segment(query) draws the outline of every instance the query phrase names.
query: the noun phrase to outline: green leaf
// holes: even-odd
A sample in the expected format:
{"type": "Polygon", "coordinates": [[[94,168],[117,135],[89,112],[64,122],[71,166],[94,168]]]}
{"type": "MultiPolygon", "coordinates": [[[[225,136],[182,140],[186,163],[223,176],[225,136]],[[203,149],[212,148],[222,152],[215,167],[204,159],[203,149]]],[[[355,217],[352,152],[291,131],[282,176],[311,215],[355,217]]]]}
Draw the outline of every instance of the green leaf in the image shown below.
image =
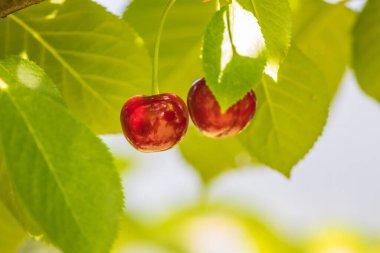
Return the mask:
{"type": "Polygon", "coordinates": [[[268,55],[269,63],[276,65],[278,65],[286,55],[290,46],[292,26],[292,19],[290,6],[287,0],[237,0],[245,9],[253,13],[257,19],[264,37],[268,55]]]}
{"type": "MultiPolygon", "coordinates": [[[[38,88],[38,90],[48,96],[52,97],[57,103],[63,103],[56,88],[53,84],[38,67],[26,61],[21,62],[18,64],[20,60],[17,58],[10,58],[7,60],[1,62],[0,70],[9,69],[14,69],[15,65],[19,65],[17,71],[11,72],[7,72],[8,78],[14,79],[19,81],[15,83],[11,81],[14,86],[26,86],[31,89],[38,88]]],[[[26,230],[31,234],[35,236],[40,236],[41,232],[39,227],[25,210],[21,208],[19,196],[15,192],[6,167],[5,159],[2,159],[1,154],[2,154],[1,150],[2,146],[0,144],[0,199],[12,214],[24,228],[26,230]]],[[[4,81],[0,75],[0,91],[9,89],[8,82],[5,82],[6,75],[4,77],[4,81]]]]}
{"type": "Polygon", "coordinates": [[[223,7],[216,13],[207,28],[204,39],[203,52],[203,66],[207,83],[210,89],[213,93],[218,101],[221,108],[224,111],[243,97],[248,91],[259,83],[266,63],[264,42],[260,33],[260,29],[254,16],[250,13],[237,4],[223,7]]]}
{"type": "Polygon", "coordinates": [[[120,181],[110,154],[105,145],[79,121],[74,118],[56,95],[51,82],[39,67],[28,61],[11,58],[0,62],[0,116],[1,120],[0,137],[0,155],[5,163],[5,168],[14,191],[17,196],[20,205],[49,240],[68,253],[103,253],[108,252],[116,234],[118,221],[122,208],[122,197],[120,181]]]}
{"type": "Polygon", "coordinates": [[[26,237],[25,233],[14,218],[8,211],[0,200],[0,238],[1,252],[8,253],[16,253],[21,244],[26,237]]]}
{"type": "MultiPolygon", "coordinates": [[[[300,1],[303,1],[301,0],[288,0],[289,5],[293,15],[294,11],[298,9],[299,7],[300,1]]],[[[318,1],[320,0],[316,0],[318,1]]]]}
{"type": "MultiPolygon", "coordinates": [[[[200,56],[201,54],[201,43],[205,29],[208,23],[216,9],[217,1],[213,0],[209,1],[193,0],[182,0],[176,2],[168,16],[164,29],[162,37],[159,59],[159,72],[160,90],[163,92],[173,92],[185,98],[192,82],[204,76],[202,69],[200,56]]],[[[153,55],[154,45],[160,20],[167,2],[166,0],[134,0],[127,8],[123,17],[139,34],[143,39],[152,57],[153,55]]]]}
{"type": "Polygon", "coordinates": [[[6,167],[5,161],[1,159],[1,145],[0,148],[0,200],[18,222],[26,232],[27,230],[29,234],[37,237],[41,236],[42,232],[38,226],[26,211],[21,207],[20,200],[13,187],[9,175],[8,171],[6,167]]]}
{"type": "Polygon", "coordinates": [[[316,65],[305,56],[301,51],[294,47],[292,47],[279,70],[278,82],[276,82],[268,76],[265,76],[261,84],[256,91],[258,102],[257,112],[250,126],[239,137],[243,144],[251,154],[264,163],[288,176],[293,166],[308,153],[322,132],[328,115],[328,107],[330,99],[327,95],[327,86],[322,74],[316,65]]]}
{"type": "Polygon", "coordinates": [[[98,133],[113,133],[120,132],[119,113],[124,102],[131,96],[138,94],[148,93],[150,89],[150,62],[148,54],[144,48],[140,39],[125,22],[105,11],[104,8],[89,0],[67,0],[60,4],[45,2],[37,6],[23,10],[0,21],[0,58],[13,54],[26,54],[28,58],[38,63],[57,84],[68,106],[74,113],[88,124],[92,130],[98,133]]]}
{"type": "Polygon", "coordinates": [[[236,168],[251,164],[252,160],[249,154],[240,143],[238,139],[234,138],[218,139],[213,139],[205,136],[193,127],[191,127],[180,144],[180,149],[183,156],[189,163],[197,169],[201,176],[205,181],[209,181],[218,175],[227,170],[236,168]]]}
{"type": "MultiPolygon", "coordinates": [[[[345,71],[350,57],[350,31],[352,24],[355,19],[355,14],[343,5],[333,5],[325,3],[321,1],[311,1],[306,0],[298,2],[291,1],[294,5],[295,13],[293,31],[295,41],[294,44],[298,45],[305,56],[314,62],[323,75],[320,79],[325,81],[319,85],[328,87],[328,97],[325,99],[331,104],[332,98],[336,91],[341,78],[345,71]]],[[[218,164],[222,171],[239,167],[239,165],[234,163],[233,159],[240,150],[243,154],[246,149],[238,149],[234,150],[230,149],[231,143],[224,145],[220,142],[216,141],[217,145],[213,145],[215,140],[208,140],[195,135],[190,131],[191,138],[186,138],[180,145],[181,151],[188,162],[195,166],[202,176],[208,180],[217,174],[212,163],[218,164]],[[215,153],[224,154],[218,159],[213,159],[215,153]],[[191,154],[196,147],[202,150],[202,152],[191,154]]],[[[250,151],[251,160],[256,161],[256,152],[250,151]]],[[[303,83],[307,87],[310,81],[305,76],[303,83]]],[[[296,164],[297,160],[294,156],[292,164],[296,164]]],[[[263,102],[262,98],[258,98],[259,102],[263,102]]],[[[305,155],[309,148],[305,148],[305,155]]],[[[266,115],[259,114],[261,118],[266,115]]],[[[298,157],[303,158],[299,153],[298,157]]],[[[248,151],[250,147],[246,145],[248,151]]],[[[255,116],[254,121],[258,120],[255,116]]],[[[246,132],[244,136],[249,135],[246,132]]],[[[286,170],[289,170],[289,164],[286,170]]],[[[261,127],[264,129],[265,125],[261,127]]]]}
{"type": "Polygon", "coordinates": [[[334,5],[326,3],[322,1],[317,1],[303,0],[295,12],[293,38],[295,43],[304,54],[313,61],[323,73],[328,84],[329,96],[333,97],[338,89],[341,79],[345,72],[350,60],[351,48],[351,31],[356,15],[343,4],[334,5]]]}
{"type": "Polygon", "coordinates": [[[360,16],[355,27],[353,34],[354,38],[353,55],[353,65],[357,79],[362,89],[370,96],[380,102],[380,74],[379,76],[380,65],[380,1],[374,0],[368,0],[367,4],[360,16]]]}

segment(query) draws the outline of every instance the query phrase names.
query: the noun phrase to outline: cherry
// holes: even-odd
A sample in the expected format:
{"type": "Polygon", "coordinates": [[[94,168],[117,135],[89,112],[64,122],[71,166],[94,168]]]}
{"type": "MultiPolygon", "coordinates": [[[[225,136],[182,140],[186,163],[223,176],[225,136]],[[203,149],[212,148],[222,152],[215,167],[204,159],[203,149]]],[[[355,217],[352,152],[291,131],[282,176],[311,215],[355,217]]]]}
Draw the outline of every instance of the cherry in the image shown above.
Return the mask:
{"type": "Polygon", "coordinates": [[[169,149],[179,142],[187,130],[188,124],[188,115],[185,103],[181,98],[174,94],[158,94],[160,95],[146,96],[135,96],[129,99],[124,105],[121,112],[121,123],[125,137],[135,148],[143,152],[154,152],[163,151],[169,149]]]}
{"type": "Polygon", "coordinates": [[[188,103],[188,107],[191,118],[195,125],[207,136],[216,138],[220,138],[233,136],[239,133],[246,128],[248,124],[252,119],[256,111],[256,96],[253,91],[249,91],[244,98],[240,100],[232,106],[224,113],[222,113],[220,106],[212,93],[206,84],[205,79],[198,79],[192,86],[189,92],[187,101],[188,103]]]}

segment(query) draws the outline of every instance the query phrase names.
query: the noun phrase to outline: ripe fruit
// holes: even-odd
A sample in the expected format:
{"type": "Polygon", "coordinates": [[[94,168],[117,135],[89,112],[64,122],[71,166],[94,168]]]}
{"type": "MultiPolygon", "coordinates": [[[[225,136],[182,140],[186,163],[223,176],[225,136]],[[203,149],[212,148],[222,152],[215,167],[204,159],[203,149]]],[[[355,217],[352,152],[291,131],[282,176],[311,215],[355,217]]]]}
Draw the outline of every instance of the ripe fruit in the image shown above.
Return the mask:
{"type": "Polygon", "coordinates": [[[124,105],[121,112],[121,123],[125,137],[135,148],[143,152],[154,152],[163,151],[169,149],[179,142],[183,135],[186,133],[188,125],[188,115],[186,106],[182,99],[176,95],[172,94],[158,94],[160,95],[146,96],[135,96],[129,99],[124,105]]]}
{"type": "Polygon", "coordinates": [[[188,107],[190,115],[195,125],[206,135],[210,137],[220,138],[233,136],[241,132],[248,124],[252,119],[256,110],[256,97],[254,91],[249,91],[244,98],[239,101],[229,108],[226,112],[222,113],[218,103],[206,84],[205,79],[199,79],[194,83],[189,92],[187,102],[188,100],[188,107]]]}

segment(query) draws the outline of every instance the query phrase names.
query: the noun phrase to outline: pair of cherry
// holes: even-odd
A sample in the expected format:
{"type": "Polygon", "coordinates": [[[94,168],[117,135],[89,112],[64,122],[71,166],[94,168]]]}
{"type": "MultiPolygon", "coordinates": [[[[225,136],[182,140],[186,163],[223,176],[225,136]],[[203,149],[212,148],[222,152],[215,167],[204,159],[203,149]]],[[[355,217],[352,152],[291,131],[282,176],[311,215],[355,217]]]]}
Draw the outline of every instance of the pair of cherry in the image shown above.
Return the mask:
{"type": "MultiPolygon", "coordinates": [[[[150,96],[135,96],[129,99],[124,105],[121,112],[121,123],[125,137],[135,148],[143,152],[154,152],[163,151],[169,149],[179,142],[187,131],[189,119],[186,105],[180,97],[174,94],[167,93],[150,96]]],[[[229,137],[240,133],[248,124],[254,116],[256,109],[256,97],[253,91],[248,92],[245,97],[233,105],[223,114],[218,103],[206,84],[205,79],[200,79],[194,83],[189,92],[187,102],[189,112],[192,120],[197,127],[207,136],[216,138],[229,137]]]]}

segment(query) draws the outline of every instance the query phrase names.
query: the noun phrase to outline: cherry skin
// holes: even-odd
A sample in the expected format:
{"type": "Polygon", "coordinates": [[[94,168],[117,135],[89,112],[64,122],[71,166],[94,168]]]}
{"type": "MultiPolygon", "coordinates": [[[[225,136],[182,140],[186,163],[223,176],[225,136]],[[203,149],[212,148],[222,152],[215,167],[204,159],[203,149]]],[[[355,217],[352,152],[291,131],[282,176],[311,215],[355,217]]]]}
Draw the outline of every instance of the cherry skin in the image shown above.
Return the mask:
{"type": "Polygon", "coordinates": [[[160,95],[146,96],[135,96],[129,99],[124,105],[121,112],[121,124],[125,136],[132,146],[143,152],[154,152],[163,151],[169,149],[179,142],[186,132],[188,127],[188,120],[189,122],[186,106],[181,98],[174,94],[158,94],[160,95]]]}
{"type": "Polygon", "coordinates": [[[249,91],[245,96],[245,97],[236,103],[223,113],[216,99],[206,84],[205,79],[198,79],[192,86],[189,92],[187,100],[188,108],[191,118],[194,123],[201,131],[201,132],[207,136],[215,138],[221,138],[234,136],[244,130],[252,119],[256,111],[256,96],[253,91],[249,91]]]}

